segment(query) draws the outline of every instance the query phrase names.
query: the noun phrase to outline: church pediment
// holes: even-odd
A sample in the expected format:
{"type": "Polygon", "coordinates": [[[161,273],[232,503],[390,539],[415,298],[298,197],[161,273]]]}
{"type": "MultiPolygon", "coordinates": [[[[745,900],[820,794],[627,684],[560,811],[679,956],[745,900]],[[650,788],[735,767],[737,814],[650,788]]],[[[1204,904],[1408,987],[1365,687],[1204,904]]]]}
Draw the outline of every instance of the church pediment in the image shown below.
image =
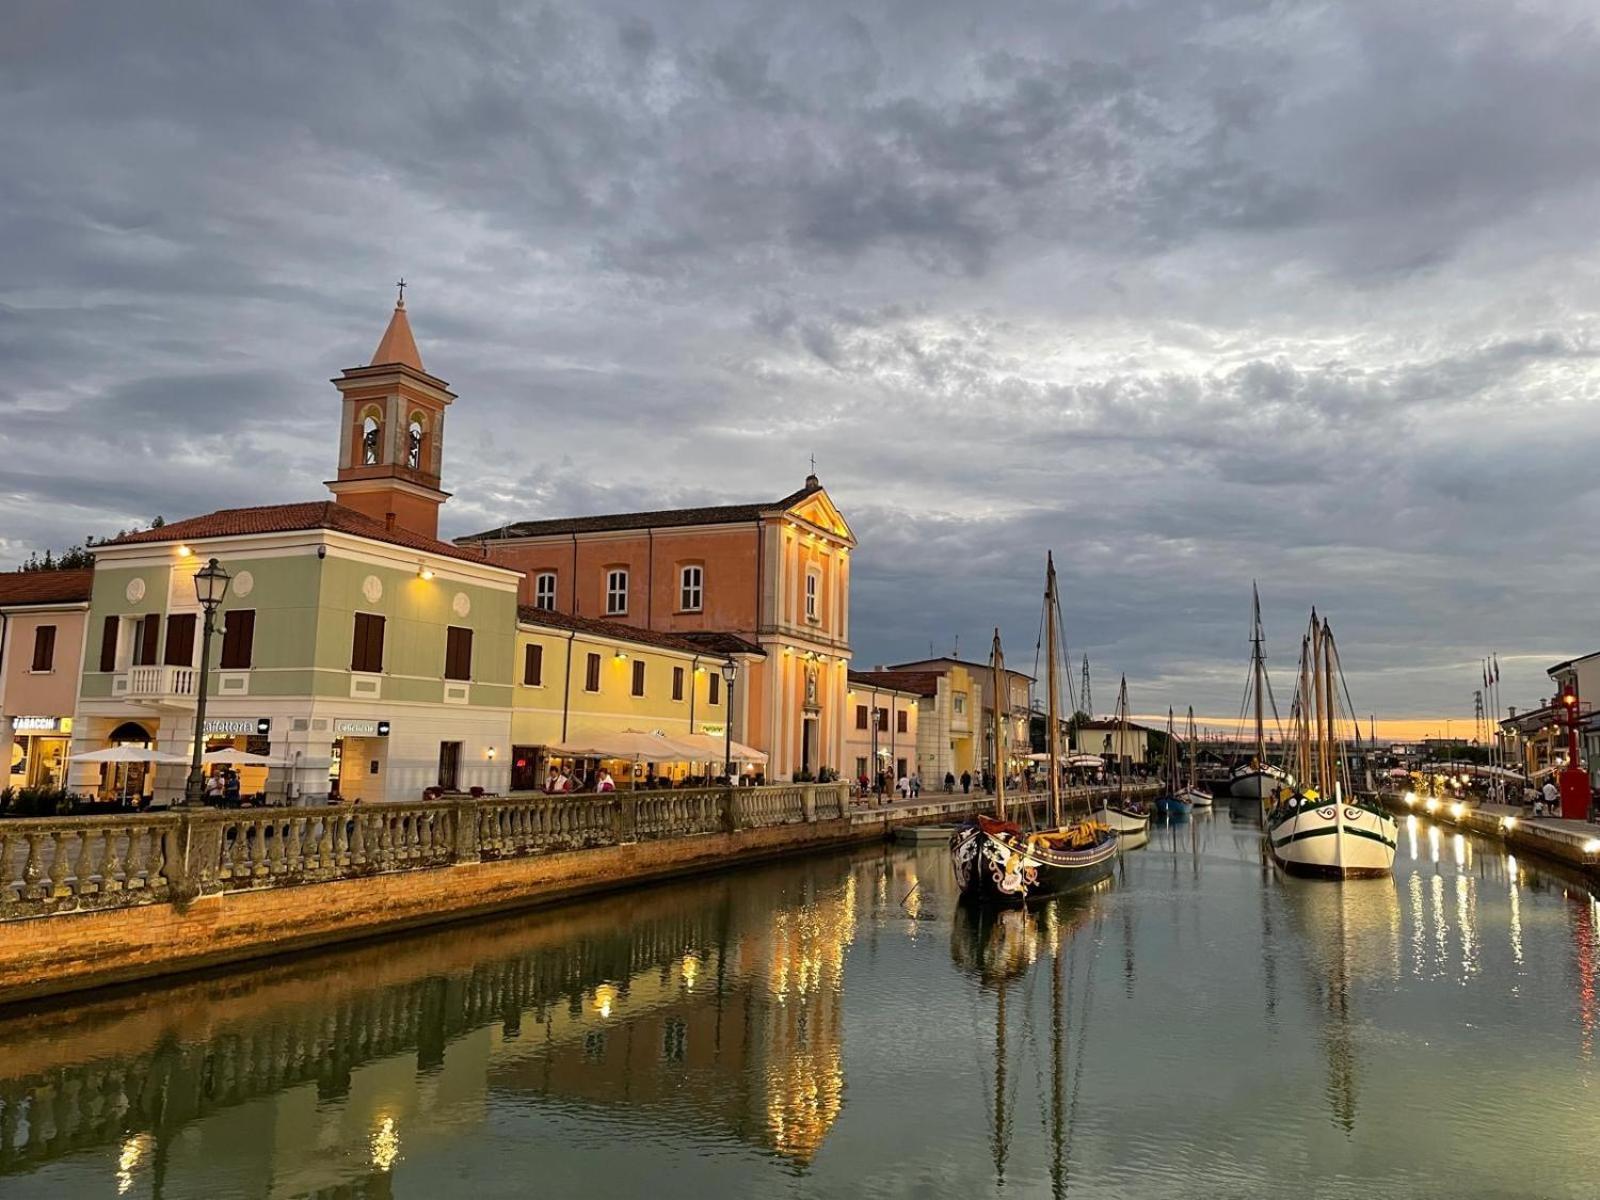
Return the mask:
{"type": "Polygon", "coordinates": [[[844,518],[825,491],[817,490],[790,506],[787,512],[797,518],[846,540],[853,544],[856,539],[844,518]]]}

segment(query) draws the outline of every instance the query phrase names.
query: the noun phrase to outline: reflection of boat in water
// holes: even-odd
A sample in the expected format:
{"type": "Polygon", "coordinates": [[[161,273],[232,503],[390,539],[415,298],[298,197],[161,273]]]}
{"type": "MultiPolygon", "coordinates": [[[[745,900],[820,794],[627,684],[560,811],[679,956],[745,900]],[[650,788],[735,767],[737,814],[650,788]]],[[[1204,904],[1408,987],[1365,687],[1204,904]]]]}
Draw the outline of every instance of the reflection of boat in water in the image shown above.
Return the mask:
{"type": "Polygon", "coordinates": [[[1311,881],[1283,879],[1281,893],[1303,950],[1315,1001],[1323,1013],[1322,1040],[1328,1071],[1326,1093],[1334,1121],[1348,1133],[1354,1128],[1358,1109],[1358,1067],[1354,985],[1392,979],[1399,974],[1400,936],[1400,904],[1391,879],[1361,880],[1339,888],[1322,887],[1311,881]]]}
{"type": "MultiPolygon", "coordinates": [[[[1004,769],[996,772],[996,817],[977,816],[959,826],[949,841],[955,880],[965,896],[1011,905],[1086,886],[1110,874],[1118,847],[1117,839],[1105,824],[1088,817],[1065,824],[1061,796],[1059,729],[1057,716],[1058,670],[1057,638],[1058,602],[1053,561],[1048,561],[1045,600],[1048,654],[1047,721],[1049,828],[1029,833],[1006,819],[1004,769]]],[[[1002,704],[992,705],[995,762],[1006,762],[1007,725],[1002,704]]],[[[1007,695],[1000,635],[996,628],[991,655],[995,697],[1007,695]]]]}
{"type": "Polygon", "coordinates": [[[1280,792],[1265,816],[1267,841],[1274,860],[1291,873],[1339,879],[1390,874],[1397,846],[1397,828],[1394,819],[1374,802],[1357,798],[1352,789],[1346,760],[1337,733],[1338,697],[1343,679],[1330,628],[1313,613],[1303,647],[1297,692],[1292,719],[1299,756],[1298,785],[1280,792]]]}

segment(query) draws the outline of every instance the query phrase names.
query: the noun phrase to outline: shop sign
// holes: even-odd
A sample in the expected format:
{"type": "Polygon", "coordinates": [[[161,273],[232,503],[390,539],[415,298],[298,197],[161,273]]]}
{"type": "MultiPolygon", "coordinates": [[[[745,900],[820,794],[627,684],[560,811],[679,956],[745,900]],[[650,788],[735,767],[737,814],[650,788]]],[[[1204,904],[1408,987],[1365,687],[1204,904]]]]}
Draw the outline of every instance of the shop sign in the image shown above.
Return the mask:
{"type": "Polygon", "coordinates": [[[702,724],[701,729],[701,734],[717,737],[724,736],[725,728],[724,724],[702,724]]]}
{"type": "Polygon", "coordinates": [[[207,718],[203,724],[203,733],[210,735],[257,735],[264,736],[270,734],[271,718],[207,718]]]}
{"type": "Polygon", "coordinates": [[[72,717],[31,716],[17,716],[12,718],[13,732],[21,734],[49,733],[53,732],[70,733],[72,729],[72,717]]]}
{"type": "Polygon", "coordinates": [[[378,737],[387,737],[390,732],[390,722],[386,720],[343,720],[335,719],[333,723],[333,732],[339,736],[378,737]]]}

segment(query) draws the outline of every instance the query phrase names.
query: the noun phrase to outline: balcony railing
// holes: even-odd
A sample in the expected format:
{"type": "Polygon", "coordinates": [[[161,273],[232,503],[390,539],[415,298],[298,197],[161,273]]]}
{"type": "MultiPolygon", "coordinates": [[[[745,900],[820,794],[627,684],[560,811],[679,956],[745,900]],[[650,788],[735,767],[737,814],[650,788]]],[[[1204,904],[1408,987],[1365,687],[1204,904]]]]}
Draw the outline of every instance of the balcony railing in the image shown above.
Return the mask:
{"type": "Polygon", "coordinates": [[[195,667],[164,665],[160,666],[135,666],[130,668],[126,676],[126,686],[121,693],[129,698],[142,699],[194,699],[198,673],[195,667]]]}

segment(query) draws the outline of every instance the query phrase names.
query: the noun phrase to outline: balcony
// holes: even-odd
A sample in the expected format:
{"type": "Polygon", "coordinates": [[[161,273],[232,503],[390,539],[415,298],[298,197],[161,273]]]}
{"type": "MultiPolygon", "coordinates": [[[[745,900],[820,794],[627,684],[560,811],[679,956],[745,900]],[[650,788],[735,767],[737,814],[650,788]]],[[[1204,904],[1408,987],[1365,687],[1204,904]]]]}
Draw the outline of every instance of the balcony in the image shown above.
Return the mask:
{"type": "Polygon", "coordinates": [[[161,666],[134,666],[115,678],[113,694],[128,699],[159,703],[177,702],[190,704],[195,700],[198,672],[194,667],[165,665],[161,666]]]}

